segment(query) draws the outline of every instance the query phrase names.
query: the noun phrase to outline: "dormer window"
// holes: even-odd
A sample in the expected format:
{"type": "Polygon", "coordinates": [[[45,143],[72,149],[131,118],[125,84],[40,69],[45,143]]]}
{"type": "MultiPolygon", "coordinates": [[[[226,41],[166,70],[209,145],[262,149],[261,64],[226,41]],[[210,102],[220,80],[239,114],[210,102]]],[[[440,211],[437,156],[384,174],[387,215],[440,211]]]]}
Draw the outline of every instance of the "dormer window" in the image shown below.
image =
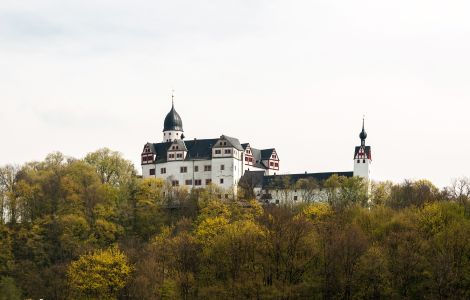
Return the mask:
{"type": "Polygon", "coordinates": [[[231,149],[225,149],[224,153],[227,154],[231,154],[231,149]]]}

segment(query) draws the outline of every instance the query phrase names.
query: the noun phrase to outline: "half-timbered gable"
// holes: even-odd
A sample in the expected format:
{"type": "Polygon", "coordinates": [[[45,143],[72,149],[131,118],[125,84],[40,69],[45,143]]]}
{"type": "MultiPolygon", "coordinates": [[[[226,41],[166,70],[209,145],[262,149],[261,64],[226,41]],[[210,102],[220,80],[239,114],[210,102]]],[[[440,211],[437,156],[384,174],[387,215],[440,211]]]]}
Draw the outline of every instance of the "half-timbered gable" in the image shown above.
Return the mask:
{"type": "Polygon", "coordinates": [[[279,171],[279,158],[275,149],[271,148],[272,149],[267,149],[261,150],[261,159],[262,163],[267,167],[265,168],[276,171],[279,171]]]}
{"type": "Polygon", "coordinates": [[[144,147],[143,151],[141,155],[141,163],[144,164],[150,164],[154,162],[155,160],[155,152],[152,144],[151,143],[147,143],[144,147]]]}

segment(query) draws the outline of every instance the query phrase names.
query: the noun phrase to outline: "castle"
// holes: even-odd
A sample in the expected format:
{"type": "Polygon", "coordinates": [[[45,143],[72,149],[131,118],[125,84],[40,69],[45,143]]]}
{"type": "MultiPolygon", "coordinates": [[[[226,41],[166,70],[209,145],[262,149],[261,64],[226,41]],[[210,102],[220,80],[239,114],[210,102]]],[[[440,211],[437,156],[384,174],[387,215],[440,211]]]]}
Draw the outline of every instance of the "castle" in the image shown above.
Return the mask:
{"type": "MultiPolygon", "coordinates": [[[[372,159],[370,146],[366,146],[365,141],[367,137],[364,127],[364,120],[360,135],[361,145],[354,148],[354,170],[349,172],[306,173],[302,174],[281,174],[279,155],[275,148],[263,149],[254,148],[251,143],[240,143],[239,139],[225,135],[211,139],[195,139],[189,140],[185,139],[182,119],[176,111],[172,100],[172,108],[164,119],[163,140],[159,143],[146,143],[141,156],[142,174],[143,178],[161,178],[167,180],[174,186],[185,186],[189,188],[198,188],[213,184],[236,194],[240,180],[248,178],[254,181],[254,188],[258,189],[257,196],[261,195],[265,186],[272,186],[273,182],[279,181],[288,176],[293,183],[300,179],[314,179],[319,181],[327,179],[334,174],[347,177],[358,176],[370,181],[370,170],[372,159]]],[[[303,201],[297,196],[293,196],[295,200],[303,201]]]]}

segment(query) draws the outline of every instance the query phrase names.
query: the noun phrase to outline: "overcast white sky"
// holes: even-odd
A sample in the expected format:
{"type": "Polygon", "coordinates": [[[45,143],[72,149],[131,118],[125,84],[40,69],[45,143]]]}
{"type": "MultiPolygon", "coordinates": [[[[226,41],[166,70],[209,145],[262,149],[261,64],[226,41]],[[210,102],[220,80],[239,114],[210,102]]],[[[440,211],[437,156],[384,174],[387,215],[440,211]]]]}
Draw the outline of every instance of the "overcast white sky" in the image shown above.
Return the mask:
{"type": "Polygon", "coordinates": [[[429,179],[441,186],[448,185],[452,178],[470,174],[470,127],[468,121],[470,93],[470,1],[376,1],[333,1],[219,0],[125,1],[1,0],[0,8],[0,164],[41,160],[50,152],[59,151],[77,158],[105,146],[121,152],[140,169],[139,157],[145,142],[161,142],[163,120],[171,105],[171,90],[175,89],[176,108],[183,120],[187,138],[214,138],[226,133],[259,148],[274,147],[278,150],[284,172],[352,171],[354,146],[358,145],[362,114],[366,115],[367,144],[373,147],[373,178],[378,180],[429,179]]]}

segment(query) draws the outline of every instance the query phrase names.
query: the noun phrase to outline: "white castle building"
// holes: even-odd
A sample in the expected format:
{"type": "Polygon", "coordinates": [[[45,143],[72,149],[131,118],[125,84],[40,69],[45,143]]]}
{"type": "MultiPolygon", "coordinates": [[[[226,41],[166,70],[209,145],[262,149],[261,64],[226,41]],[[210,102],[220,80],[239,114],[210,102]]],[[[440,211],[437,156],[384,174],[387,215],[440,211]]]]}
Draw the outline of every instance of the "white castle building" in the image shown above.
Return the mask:
{"type": "Polygon", "coordinates": [[[186,186],[190,188],[198,188],[213,184],[217,185],[226,190],[230,190],[236,193],[238,184],[243,176],[253,176],[258,179],[261,190],[265,184],[288,175],[294,181],[303,178],[311,178],[319,181],[327,179],[334,174],[347,177],[356,176],[362,177],[368,181],[370,180],[371,154],[371,147],[364,144],[367,137],[364,127],[364,123],[360,134],[361,144],[355,148],[354,159],[354,172],[339,172],[292,174],[281,175],[280,170],[280,162],[278,154],[275,148],[265,149],[254,148],[250,143],[240,143],[239,139],[221,134],[220,138],[185,140],[182,119],[176,111],[172,102],[172,108],[165,118],[163,132],[163,140],[159,143],[146,143],[141,156],[142,174],[143,178],[161,178],[169,181],[174,186],[186,186]]]}

